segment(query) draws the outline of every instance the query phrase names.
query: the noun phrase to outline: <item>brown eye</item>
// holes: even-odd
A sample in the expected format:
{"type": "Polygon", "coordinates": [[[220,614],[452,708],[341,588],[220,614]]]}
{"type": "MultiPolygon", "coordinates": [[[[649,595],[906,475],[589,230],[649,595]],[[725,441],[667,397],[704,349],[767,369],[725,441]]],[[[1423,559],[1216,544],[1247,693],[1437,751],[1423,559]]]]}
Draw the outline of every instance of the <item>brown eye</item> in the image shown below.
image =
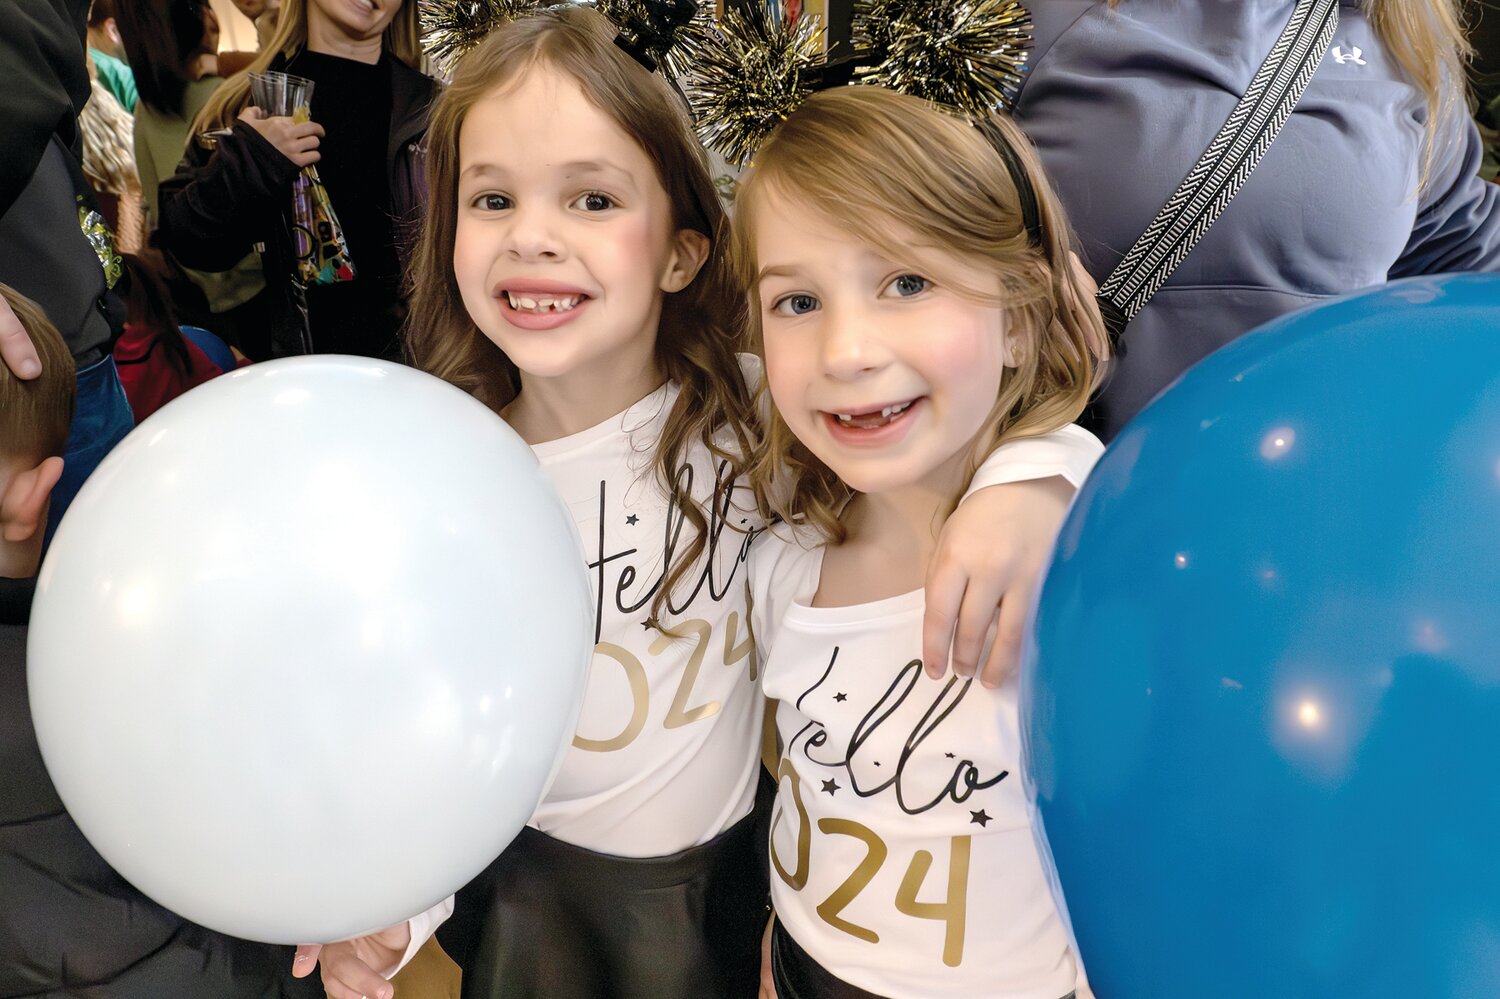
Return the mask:
{"type": "Polygon", "coordinates": [[[612,198],[605,194],[598,192],[587,192],[579,197],[573,204],[586,212],[594,213],[606,211],[616,206],[612,198]]]}

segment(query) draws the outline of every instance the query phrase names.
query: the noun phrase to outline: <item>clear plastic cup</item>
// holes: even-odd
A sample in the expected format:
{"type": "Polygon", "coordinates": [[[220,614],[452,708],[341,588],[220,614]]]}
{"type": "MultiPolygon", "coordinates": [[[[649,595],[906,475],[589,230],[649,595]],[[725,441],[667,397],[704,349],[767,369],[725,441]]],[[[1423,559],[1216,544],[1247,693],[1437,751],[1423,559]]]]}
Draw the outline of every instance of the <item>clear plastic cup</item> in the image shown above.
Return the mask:
{"type": "Polygon", "coordinates": [[[278,71],[264,71],[250,74],[251,95],[254,105],[264,111],[267,116],[282,116],[307,118],[314,86],[314,80],[278,71]]]}

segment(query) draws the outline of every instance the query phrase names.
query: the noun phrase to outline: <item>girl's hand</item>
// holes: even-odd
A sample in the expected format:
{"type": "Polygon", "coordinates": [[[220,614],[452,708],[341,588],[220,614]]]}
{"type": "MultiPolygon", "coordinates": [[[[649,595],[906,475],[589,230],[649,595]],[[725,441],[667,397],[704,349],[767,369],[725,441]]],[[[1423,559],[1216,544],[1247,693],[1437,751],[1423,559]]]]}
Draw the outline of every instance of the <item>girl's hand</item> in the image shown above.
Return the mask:
{"type": "Polygon", "coordinates": [[[937,679],[945,674],[951,645],[954,673],[965,678],[974,676],[988,637],[994,636],[980,679],[986,687],[997,687],[1018,663],[1027,612],[1075,488],[1066,479],[1056,476],[987,487],[964,500],[947,521],[940,536],[938,551],[928,569],[923,637],[924,664],[929,675],[937,679]]]}
{"type": "Polygon", "coordinates": [[[762,956],[758,999],[778,999],[775,987],[771,959],[772,933],[775,918],[773,913],[768,919],[766,928],[763,935],[762,956]]]}
{"type": "Polygon", "coordinates": [[[318,149],[320,139],[325,133],[323,127],[315,122],[297,122],[287,116],[268,117],[263,110],[252,106],[244,109],[238,117],[248,124],[290,161],[300,168],[316,163],[321,158],[318,149]]]}
{"type": "Polygon", "coordinates": [[[400,961],[411,941],[410,923],[404,922],[380,932],[335,944],[298,946],[293,966],[293,976],[299,978],[309,976],[316,965],[321,964],[323,985],[330,999],[394,999],[394,987],[375,969],[392,967],[400,961]]]}

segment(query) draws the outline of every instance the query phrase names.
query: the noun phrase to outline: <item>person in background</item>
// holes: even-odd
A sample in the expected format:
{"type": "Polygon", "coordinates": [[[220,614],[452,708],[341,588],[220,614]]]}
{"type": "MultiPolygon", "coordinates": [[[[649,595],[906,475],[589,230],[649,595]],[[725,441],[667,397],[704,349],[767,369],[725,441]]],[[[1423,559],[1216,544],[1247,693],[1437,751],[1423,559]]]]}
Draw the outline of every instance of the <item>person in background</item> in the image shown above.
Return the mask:
{"type": "Polygon", "coordinates": [[[68,345],[35,303],[0,285],[10,337],[24,336],[41,365],[38,376],[22,381],[6,363],[0,363],[0,771],[6,778],[0,782],[0,999],[58,999],[87,995],[105,999],[170,996],[174,999],[318,999],[323,992],[291,978],[285,971],[291,950],[233,939],[192,924],[159,906],[127,883],[89,844],[62,804],[44,766],[28,705],[26,655],[27,623],[35,587],[50,496],[61,476],[77,388],[68,345]]]}
{"type": "Polygon", "coordinates": [[[193,326],[179,326],[166,287],[159,276],[162,263],[150,250],[144,258],[126,254],[123,261],[129,274],[128,316],[123,336],[116,342],[113,353],[137,424],[183,393],[247,362],[213,333],[193,326]]]}
{"type": "MultiPolygon", "coordinates": [[[[191,123],[224,81],[217,73],[218,22],[209,5],[201,0],[134,0],[120,9],[120,32],[133,64],[142,67],[137,79],[140,98],[135,115],[134,150],[146,204],[148,230],[159,226],[159,184],[174,175],[191,139],[191,123]]],[[[258,255],[247,249],[227,270],[182,268],[182,273],[167,275],[178,313],[193,324],[212,329],[253,359],[266,359],[270,354],[269,327],[272,302],[268,294],[258,255]]]]}
{"type": "Polygon", "coordinates": [[[274,34],[280,7],[280,0],[231,0],[237,10],[251,22],[255,29],[257,44],[254,51],[226,51],[220,53],[220,73],[227,78],[248,67],[260,50],[264,49],[274,34]]]}
{"type": "Polygon", "coordinates": [[[134,423],[109,350],[124,321],[123,306],[110,289],[121,274],[118,257],[80,166],[78,115],[91,93],[84,42],[88,0],[8,0],[0,5],[0,133],[6,140],[0,144],[0,280],[38,302],[65,337],[77,371],[77,404],[62,477],[52,492],[48,530],[53,529],[84,480],[134,423]]]}
{"type": "Polygon", "coordinates": [[[137,98],[137,91],[131,68],[124,59],[124,48],[115,16],[115,0],[95,0],[90,8],[87,30],[88,55],[96,71],[98,79],[127,112],[133,112],[137,98]]]}
{"type": "Polygon", "coordinates": [[[146,236],[146,221],[140,180],[135,160],[133,133],[135,121],[96,75],[92,73],[91,94],[78,119],[82,140],[82,161],[83,171],[109,227],[115,234],[117,249],[122,253],[138,252],[146,236]]]}
{"type": "Polygon", "coordinates": [[[1467,0],[1468,20],[1471,26],[1470,40],[1474,51],[1474,59],[1471,68],[1471,81],[1476,111],[1475,118],[1484,142],[1485,153],[1480,175],[1487,180],[1500,182],[1500,4],[1493,0],[1467,0]]]}
{"type": "Polygon", "coordinates": [[[214,150],[195,140],[176,176],[162,185],[157,243],[184,265],[209,270],[225,270],[258,244],[272,301],[271,354],[339,353],[399,359],[402,353],[398,334],[406,314],[401,262],[407,230],[418,221],[425,198],[423,140],[437,84],[416,69],[421,59],[415,0],[384,0],[368,5],[339,0],[282,0],[275,36],[246,71],[233,77],[209,100],[193,126],[195,135],[218,135],[214,150]],[[306,285],[300,275],[293,221],[292,185],[300,170],[315,163],[344,234],[353,277],[306,285]],[[309,122],[268,116],[251,101],[249,72],[283,71],[314,80],[309,122]]]}
{"type": "MultiPolygon", "coordinates": [[[[1500,189],[1479,179],[1481,144],[1463,98],[1464,62],[1469,52],[1456,0],[1343,0],[1333,42],[1284,127],[1226,210],[1125,331],[1107,383],[1084,422],[1107,441],[1164,387],[1203,356],[1276,317],[1326,298],[1414,275],[1500,270],[1500,189]]],[[[1014,115],[1035,145],[1080,236],[1080,256],[1101,285],[1143,232],[1218,133],[1293,14],[1294,0],[1031,0],[1035,39],[1014,115]]]]}

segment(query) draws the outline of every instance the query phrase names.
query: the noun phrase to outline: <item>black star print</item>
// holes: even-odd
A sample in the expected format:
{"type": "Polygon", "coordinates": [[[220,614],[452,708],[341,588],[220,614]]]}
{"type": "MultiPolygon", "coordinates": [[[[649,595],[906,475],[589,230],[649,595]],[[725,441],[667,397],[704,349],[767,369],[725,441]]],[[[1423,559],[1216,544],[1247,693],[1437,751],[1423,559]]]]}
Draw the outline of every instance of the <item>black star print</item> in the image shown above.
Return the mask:
{"type": "Polygon", "coordinates": [[[843,692],[839,692],[835,694],[835,700],[839,702],[843,702],[847,700],[847,694],[843,692]]]}
{"type": "Polygon", "coordinates": [[[822,781],[822,790],[832,796],[841,787],[832,779],[822,781]]]}
{"type": "Polygon", "coordinates": [[[642,624],[643,629],[648,631],[652,629],[652,625],[650,621],[643,621],[642,624]]]}
{"type": "Polygon", "coordinates": [[[879,761],[875,761],[873,765],[876,767],[880,767],[881,765],[879,761]]]}
{"type": "Polygon", "coordinates": [[[950,759],[955,758],[955,754],[951,752],[945,753],[945,757],[950,759]]]}
{"type": "Polygon", "coordinates": [[[971,824],[978,824],[985,828],[992,817],[988,816],[985,810],[982,809],[978,811],[971,811],[971,824]]]}
{"type": "Polygon", "coordinates": [[[626,517],[626,521],[627,525],[633,526],[637,524],[638,520],[639,519],[637,515],[632,514],[626,517]]]}

